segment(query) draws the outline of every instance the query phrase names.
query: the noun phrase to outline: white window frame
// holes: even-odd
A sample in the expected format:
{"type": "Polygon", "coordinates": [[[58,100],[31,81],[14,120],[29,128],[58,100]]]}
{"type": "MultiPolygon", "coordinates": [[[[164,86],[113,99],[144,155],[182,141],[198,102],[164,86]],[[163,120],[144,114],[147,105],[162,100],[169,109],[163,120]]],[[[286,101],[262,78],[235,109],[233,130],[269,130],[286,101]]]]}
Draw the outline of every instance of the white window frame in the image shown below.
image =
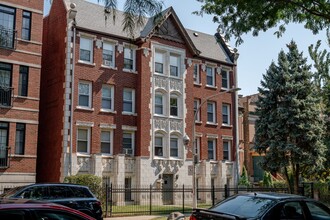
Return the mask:
{"type": "Polygon", "coordinates": [[[100,152],[105,155],[113,155],[113,130],[111,129],[101,129],[100,144],[100,152]],[[109,145],[109,153],[106,153],[102,152],[102,143],[108,143],[109,145]],[[108,133],[110,138],[109,142],[106,142],[102,140],[102,132],[106,132],[108,133]]]}
{"type": "MultiPolygon", "coordinates": [[[[194,99],[194,115],[194,117],[196,113],[195,112],[196,112],[200,105],[200,99],[194,99]]],[[[195,122],[196,124],[196,122],[199,123],[201,122],[200,117],[201,114],[200,109],[197,115],[196,114],[195,122]]]]}
{"type": "MultiPolygon", "coordinates": [[[[128,155],[134,156],[135,154],[135,132],[133,131],[127,130],[123,130],[122,142],[123,140],[124,142],[124,134],[130,134],[131,140],[131,148],[132,152],[131,154],[127,154],[128,155]]],[[[123,153],[125,153],[126,154],[126,151],[124,149],[124,143],[122,144],[123,148],[123,153]]]]}
{"type": "Polygon", "coordinates": [[[92,108],[92,83],[87,81],[79,81],[78,86],[78,106],[79,108],[90,109],[92,108]],[[88,95],[88,104],[87,106],[83,105],[80,105],[80,96],[82,95],[87,96],[87,94],[81,94],[80,91],[80,86],[81,84],[88,85],[88,90],[89,88],[88,95]]]}
{"type": "Polygon", "coordinates": [[[169,76],[172,77],[177,77],[177,78],[181,77],[181,70],[180,66],[181,62],[181,56],[177,54],[170,53],[169,60],[169,76]],[[177,75],[172,75],[171,72],[171,66],[177,67],[177,75]],[[174,59],[176,60],[173,60],[174,59]]]}
{"type": "Polygon", "coordinates": [[[231,119],[230,121],[231,114],[230,116],[231,110],[230,105],[228,104],[222,104],[222,125],[231,125],[231,119]],[[224,120],[225,116],[227,119],[228,123],[225,123],[224,120]],[[227,110],[227,114],[225,114],[226,112],[224,110],[225,107],[227,110]]]}
{"type": "Polygon", "coordinates": [[[102,66],[106,67],[115,68],[115,44],[107,41],[103,41],[102,54],[102,66]],[[111,63],[108,63],[108,60],[105,60],[103,56],[105,51],[106,50],[111,51],[112,51],[112,58],[109,62],[111,63]],[[111,50],[110,49],[111,46],[111,50]]]}
{"type": "Polygon", "coordinates": [[[172,117],[178,117],[180,116],[180,112],[179,105],[180,107],[179,99],[177,95],[171,94],[170,97],[169,105],[170,104],[169,108],[170,112],[169,110],[169,115],[172,117]],[[171,101],[172,99],[174,100],[175,98],[176,102],[176,106],[172,105],[174,106],[171,105],[171,101]],[[172,107],[174,108],[176,107],[176,113],[177,113],[176,115],[172,114],[172,107]]]}
{"type": "Polygon", "coordinates": [[[172,158],[180,158],[179,145],[180,145],[179,138],[177,135],[172,135],[174,134],[170,135],[169,153],[169,157],[172,158]],[[172,149],[176,150],[177,156],[172,156],[172,152],[171,154],[172,149]],[[176,142],[176,146],[177,147],[173,148],[172,143],[172,139],[174,140],[174,138],[176,142]]]}
{"type": "Polygon", "coordinates": [[[210,124],[216,124],[216,102],[212,101],[208,101],[207,104],[207,123],[210,124]],[[213,114],[212,121],[209,121],[209,113],[212,113],[213,114]],[[209,105],[212,105],[212,112],[209,111],[209,105]]]}
{"type": "Polygon", "coordinates": [[[166,53],[159,51],[156,50],[155,53],[154,67],[154,71],[157,75],[158,74],[164,75],[166,71],[165,68],[166,64],[165,66],[165,57],[166,53]],[[157,72],[156,63],[158,63],[162,64],[162,72],[157,72]]]}
{"type": "Polygon", "coordinates": [[[208,160],[216,160],[216,139],[214,138],[208,138],[207,141],[208,157],[208,160]],[[213,149],[212,148],[213,154],[213,158],[210,158],[209,155],[209,150],[210,152],[209,145],[209,141],[213,142],[212,143],[213,149]]]}
{"type": "MultiPolygon", "coordinates": [[[[156,157],[163,158],[165,155],[165,137],[162,133],[158,132],[156,132],[154,138],[154,157],[156,157]],[[162,142],[162,146],[161,146],[162,151],[162,155],[156,155],[156,143],[156,138],[161,138],[162,142]]],[[[161,147],[160,146],[157,146],[157,147],[161,147]]]]}
{"type": "Polygon", "coordinates": [[[206,72],[206,85],[209,87],[216,87],[215,71],[215,68],[212,66],[207,65],[205,70],[206,72]],[[212,80],[212,84],[210,84],[208,83],[208,79],[210,76],[212,80]],[[211,76],[208,75],[208,69],[211,69],[211,76]]]}
{"type": "Polygon", "coordinates": [[[134,114],[135,112],[135,90],[130,88],[124,88],[123,93],[123,113],[126,114],[124,113],[129,114],[134,114]],[[127,102],[130,101],[132,104],[132,111],[127,111],[124,109],[124,105],[125,101],[127,102]],[[126,100],[125,100],[124,96],[125,92],[130,92],[132,95],[132,100],[126,100]]]}
{"type": "Polygon", "coordinates": [[[79,62],[87,63],[92,64],[93,62],[93,51],[94,45],[93,47],[94,41],[92,37],[88,37],[83,35],[80,35],[80,39],[79,56],[79,62]],[[82,60],[81,57],[81,50],[86,50],[90,52],[90,59],[88,60],[82,60]],[[86,45],[82,44],[85,42],[83,41],[86,41],[86,45]],[[88,45],[87,43],[88,40],[88,45]]]}
{"type": "Polygon", "coordinates": [[[137,47],[133,45],[128,44],[124,44],[123,52],[124,54],[124,64],[123,71],[131,72],[135,72],[136,70],[136,51],[137,47]],[[129,59],[132,60],[132,69],[125,68],[125,59],[129,59]],[[132,53],[132,57],[128,58],[126,58],[126,53],[129,49],[132,53]]]}
{"type": "Polygon", "coordinates": [[[82,155],[90,154],[90,145],[91,139],[90,141],[91,137],[91,128],[89,127],[77,127],[77,133],[76,150],[78,154],[84,154],[82,155]],[[78,142],[80,141],[79,138],[79,130],[86,130],[87,132],[87,140],[80,140],[82,141],[86,141],[87,146],[85,147],[87,147],[86,152],[83,152],[79,151],[78,147],[78,142]]]}
{"type": "Polygon", "coordinates": [[[155,97],[154,111],[155,115],[165,115],[165,98],[164,94],[160,92],[156,92],[155,97]],[[161,97],[162,101],[161,99],[162,102],[161,105],[158,103],[156,103],[156,97],[161,97]],[[157,107],[161,108],[162,112],[163,113],[157,113],[156,111],[157,107]]]}
{"type": "Polygon", "coordinates": [[[222,69],[221,72],[221,88],[225,90],[228,90],[230,88],[229,83],[230,83],[230,79],[229,70],[225,69],[222,69]],[[226,84],[224,87],[223,82],[224,81],[223,77],[224,73],[226,76],[226,80],[225,78],[226,82],[226,84]]]}
{"type": "Polygon", "coordinates": [[[114,86],[112,85],[104,84],[102,85],[101,94],[101,111],[108,112],[113,112],[114,110],[114,86]],[[105,97],[103,93],[103,89],[105,88],[110,89],[110,97],[105,97]],[[103,107],[103,103],[104,99],[105,101],[109,100],[110,102],[110,108],[105,108],[103,107]]]}
{"type": "Polygon", "coordinates": [[[200,85],[200,65],[196,63],[194,65],[193,74],[194,84],[199,85],[200,85]]]}
{"type": "Polygon", "coordinates": [[[230,161],[231,159],[231,141],[229,140],[223,140],[223,160],[225,160],[230,161]],[[227,153],[228,151],[228,156],[227,160],[224,156],[226,151],[227,153]],[[229,144],[228,145],[227,147],[229,148],[225,149],[225,143],[229,144]]]}

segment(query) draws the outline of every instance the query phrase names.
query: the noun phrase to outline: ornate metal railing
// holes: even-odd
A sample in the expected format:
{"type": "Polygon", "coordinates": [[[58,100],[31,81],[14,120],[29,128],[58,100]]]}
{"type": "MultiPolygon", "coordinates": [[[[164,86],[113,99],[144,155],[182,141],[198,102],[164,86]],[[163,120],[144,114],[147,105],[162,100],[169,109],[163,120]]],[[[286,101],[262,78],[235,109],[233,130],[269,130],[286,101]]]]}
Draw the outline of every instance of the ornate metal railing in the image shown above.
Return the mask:
{"type": "Polygon", "coordinates": [[[11,29],[1,28],[0,26],[0,48],[15,49],[16,45],[16,36],[17,31],[11,29]]]}
{"type": "Polygon", "coordinates": [[[0,86],[0,107],[11,107],[12,105],[13,93],[13,89],[12,87],[8,87],[0,86]]]}

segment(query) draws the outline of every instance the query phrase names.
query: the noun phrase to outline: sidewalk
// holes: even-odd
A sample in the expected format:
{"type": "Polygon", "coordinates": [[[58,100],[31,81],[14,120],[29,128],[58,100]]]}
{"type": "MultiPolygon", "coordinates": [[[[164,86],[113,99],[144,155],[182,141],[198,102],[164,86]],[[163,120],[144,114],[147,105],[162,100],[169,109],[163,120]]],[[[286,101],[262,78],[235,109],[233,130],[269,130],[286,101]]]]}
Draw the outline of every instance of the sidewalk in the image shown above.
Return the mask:
{"type": "Polygon", "coordinates": [[[165,217],[163,216],[148,215],[146,216],[138,216],[122,217],[109,217],[103,219],[105,220],[149,220],[161,217],[165,217]]]}

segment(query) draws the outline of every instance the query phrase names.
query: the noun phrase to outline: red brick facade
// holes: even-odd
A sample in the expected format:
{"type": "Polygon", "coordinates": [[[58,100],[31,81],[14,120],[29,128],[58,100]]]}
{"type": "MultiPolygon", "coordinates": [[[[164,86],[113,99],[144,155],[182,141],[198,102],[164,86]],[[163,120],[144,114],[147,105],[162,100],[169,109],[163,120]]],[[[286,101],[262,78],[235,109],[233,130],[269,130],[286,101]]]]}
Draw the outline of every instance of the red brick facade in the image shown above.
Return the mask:
{"type": "MultiPolygon", "coordinates": [[[[9,19],[14,20],[14,25],[5,21],[1,24],[9,25],[1,29],[0,35],[5,39],[11,39],[14,32],[14,44],[1,43],[0,48],[0,64],[6,67],[10,67],[10,70],[4,70],[10,77],[10,84],[5,85],[1,85],[1,95],[9,93],[3,92],[10,88],[10,93],[11,101],[7,103],[1,96],[0,115],[0,121],[5,127],[1,126],[2,147],[9,147],[8,154],[1,151],[1,158],[5,157],[7,160],[1,159],[0,172],[0,191],[6,188],[21,184],[34,183],[36,175],[37,141],[38,140],[39,108],[40,76],[41,70],[42,40],[43,0],[30,1],[26,0],[19,1],[13,0],[0,1],[0,5],[3,9],[1,13],[9,14],[9,19]],[[30,13],[31,24],[28,28],[30,29],[29,33],[30,39],[22,39],[22,30],[23,12],[30,13]],[[20,78],[20,67],[27,67],[27,84],[27,94],[20,93],[21,89],[20,78]],[[21,126],[25,127],[21,131],[19,138],[17,130],[21,126]],[[21,151],[18,150],[18,141],[21,141],[21,151]],[[9,32],[9,36],[4,34],[9,32]],[[8,124],[7,129],[5,124],[8,124]]],[[[2,83],[5,80],[1,79],[2,83]]]]}

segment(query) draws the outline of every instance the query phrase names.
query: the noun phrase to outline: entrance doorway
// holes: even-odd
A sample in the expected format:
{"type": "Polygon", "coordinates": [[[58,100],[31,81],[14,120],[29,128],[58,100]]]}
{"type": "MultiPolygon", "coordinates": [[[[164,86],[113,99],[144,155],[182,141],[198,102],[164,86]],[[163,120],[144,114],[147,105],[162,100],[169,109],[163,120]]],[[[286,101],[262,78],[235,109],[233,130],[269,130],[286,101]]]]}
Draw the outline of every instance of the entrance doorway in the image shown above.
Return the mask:
{"type": "Polygon", "coordinates": [[[163,199],[163,204],[165,205],[169,205],[173,204],[173,174],[163,174],[163,185],[162,189],[163,199]]]}

